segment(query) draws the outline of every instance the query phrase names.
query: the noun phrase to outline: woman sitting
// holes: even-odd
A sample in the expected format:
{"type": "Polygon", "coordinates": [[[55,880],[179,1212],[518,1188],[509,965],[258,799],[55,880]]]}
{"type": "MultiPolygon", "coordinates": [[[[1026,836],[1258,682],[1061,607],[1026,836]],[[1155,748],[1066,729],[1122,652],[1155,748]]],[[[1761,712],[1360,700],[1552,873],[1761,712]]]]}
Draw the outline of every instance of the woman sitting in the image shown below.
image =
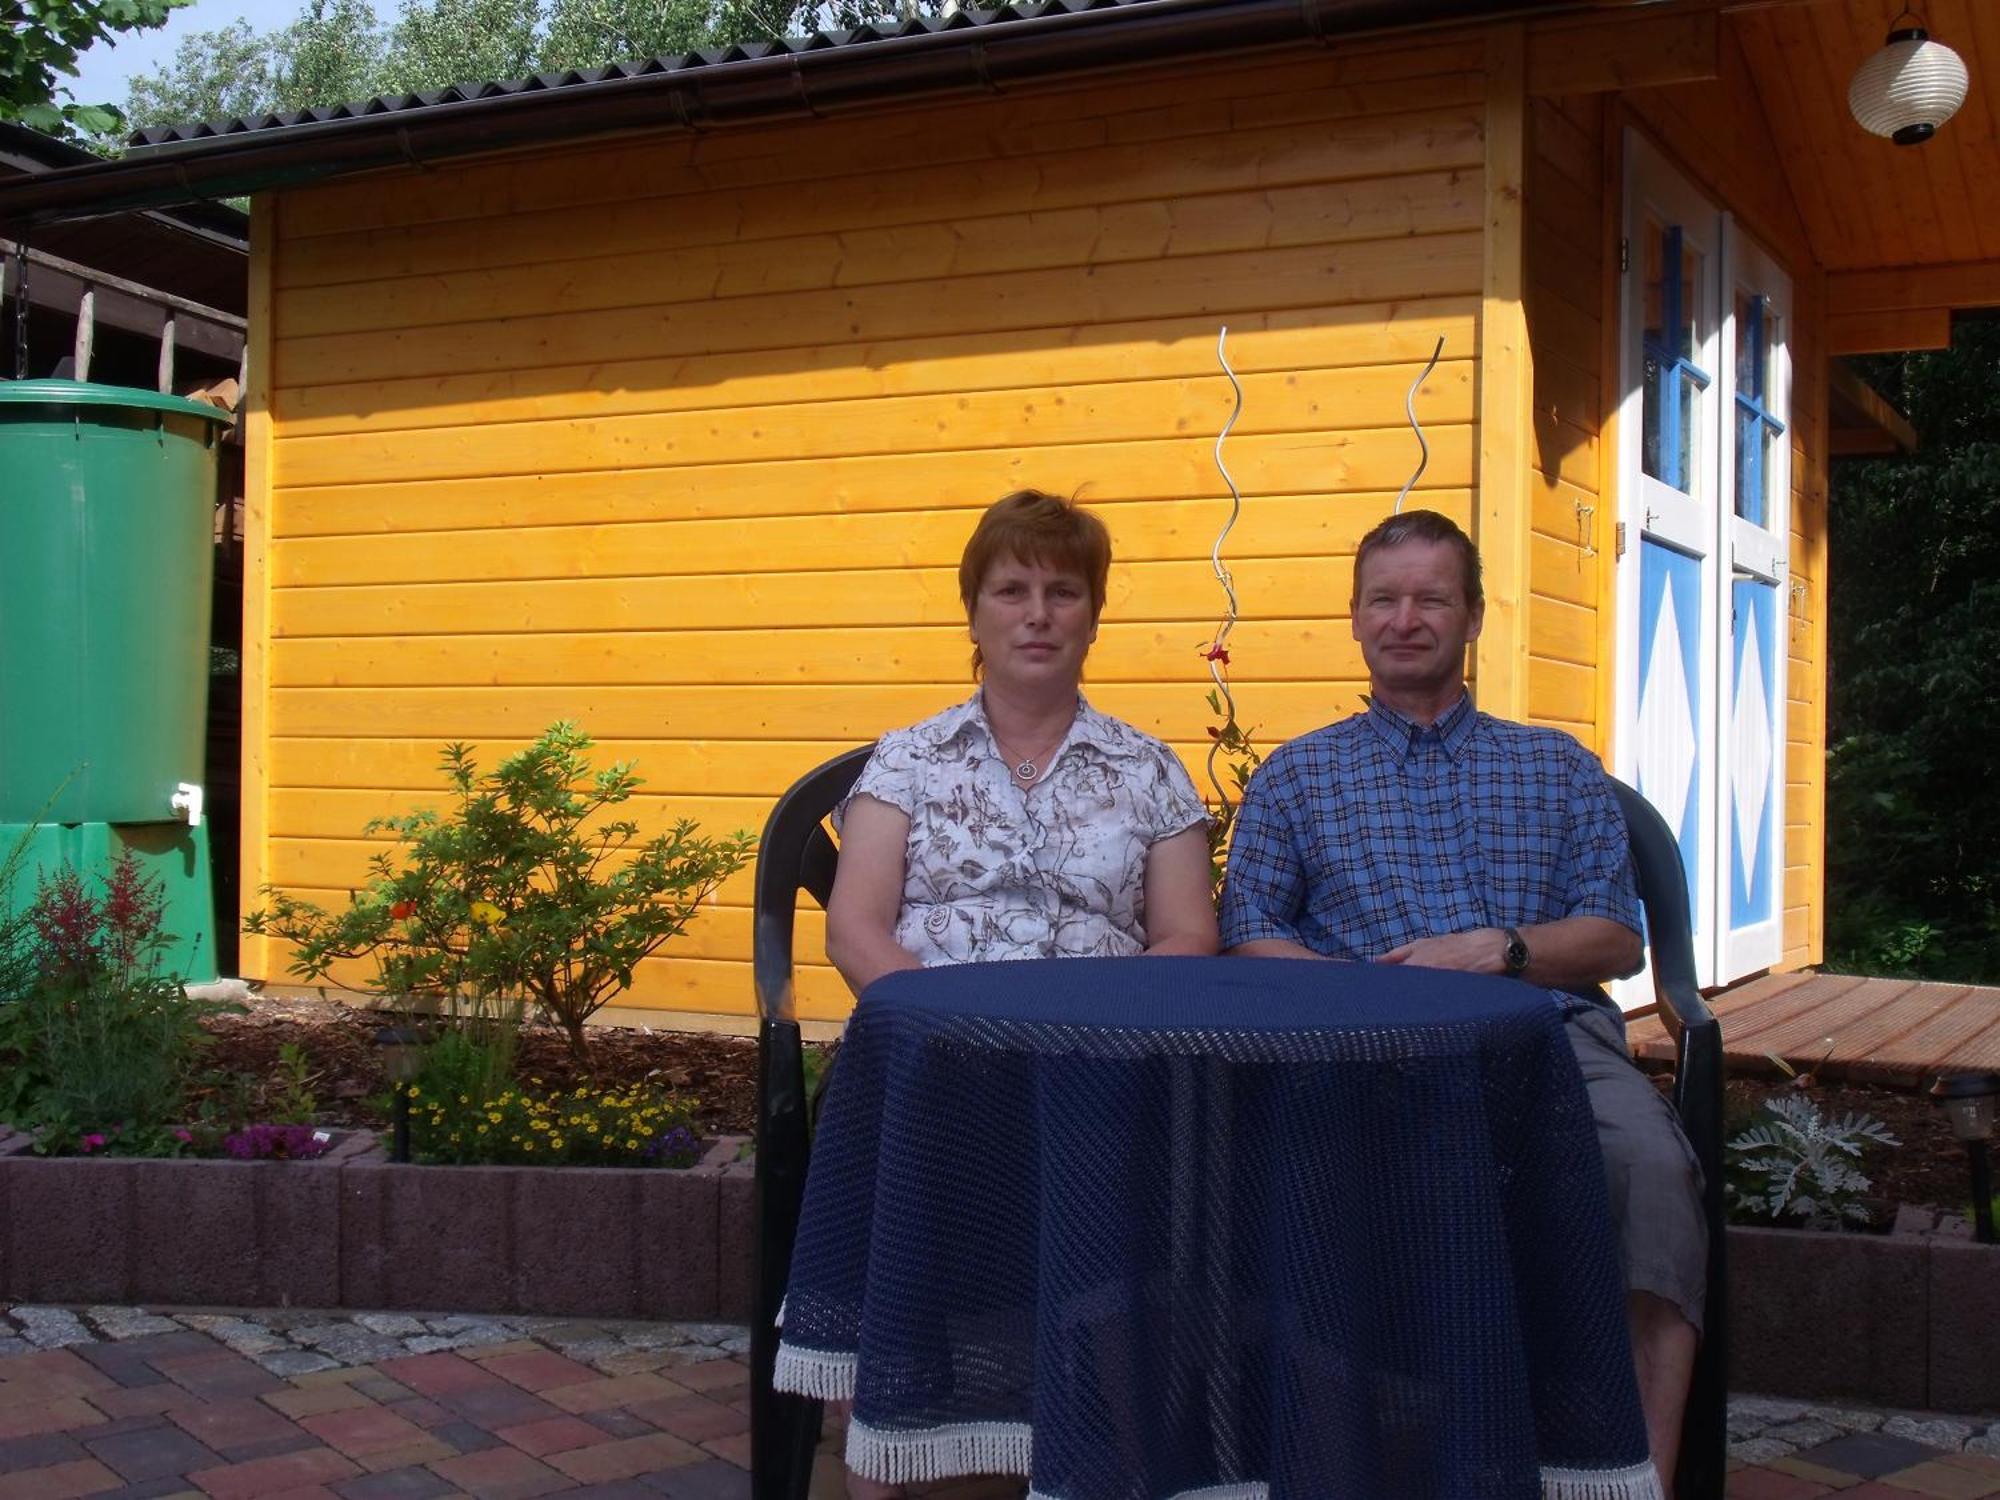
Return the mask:
{"type": "Polygon", "coordinates": [[[988,508],[964,551],[959,575],[980,689],[965,702],[882,738],[835,820],[843,839],[827,920],[827,955],[857,994],[878,976],[895,969],[1005,959],[1216,953],[1219,939],[1211,898],[1205,810],[1186,770],[1164,743],[1093,709],[1079,696],[1079,683],[1105,597],[1111,542],[1102,522],[1060,497],[1024,489],[988,508]]]}

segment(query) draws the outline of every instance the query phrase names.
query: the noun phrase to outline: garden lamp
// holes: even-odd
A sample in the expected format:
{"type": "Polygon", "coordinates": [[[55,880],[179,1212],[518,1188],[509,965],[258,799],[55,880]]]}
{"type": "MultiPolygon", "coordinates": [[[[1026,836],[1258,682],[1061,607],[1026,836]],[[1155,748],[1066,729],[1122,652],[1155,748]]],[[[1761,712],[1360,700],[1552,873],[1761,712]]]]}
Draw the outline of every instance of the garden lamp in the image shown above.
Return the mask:
{"type": "Polygon", "coordinates": [[[394,1086],[392,1162],[407,1164],[410,1160],[409,1103],[408,1087],[421,1071],[423,1058],[420,1035],[412,1027],[399,1025],[380,1028],[373,1039],[380,1052],[385,1073],[394,1086]]]}
{"type": "Polygon", "coordinates": [[[1938,1077],[1930,1091],[1932,1098],[1945,1112],[1953,1134],[1966,1144],[1969,1161],[1976,1239],[1988,1245],[1997,1242],[1993,1214],[1993,1193],[1987,1139],[1995,1127],[1996,1105],[2000,1105],[2000,1074],[1988,1072],[1938,1077]]]}
{"type": "Polygon", "coordinates": [[[1906,11],[1897,17],[1882,48],[1863,61],[1851,80],[1848,98],[1851,115],[1865,130],[1906,146],[1926,142],[1961,107],[1970,84],[1964,61],[1950,48],[1932,40],[1912,12],[1906,11]]]}

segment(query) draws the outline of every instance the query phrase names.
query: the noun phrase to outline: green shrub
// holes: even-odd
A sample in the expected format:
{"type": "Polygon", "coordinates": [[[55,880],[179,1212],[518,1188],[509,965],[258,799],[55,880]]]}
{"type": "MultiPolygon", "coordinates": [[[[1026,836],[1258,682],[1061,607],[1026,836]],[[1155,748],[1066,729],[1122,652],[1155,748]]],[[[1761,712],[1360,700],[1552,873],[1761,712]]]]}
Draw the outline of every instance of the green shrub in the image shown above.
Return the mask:
{"type": "Polygon", "coordinates": [[[641,783],[629,762],[593,772],[587,755],[593,741],[573,724],[559,721],[526,749],[481,775],[464,744],[448,745],[441,764],[457,802],[448,816],[431,810],[370,821],[367,832],[393,832],[404,847],[400,859],[380,853],[371,861],[373,876],[337,915],[267,887],[265,904],[247,918],[246,929],[295,944],[294,973],[323,980],[336,960],[373,954],[386,992],[437,1007],[496,997],[525,1001],[566,1030],[574,1056],[585,1060],[584,1022],[630,981],[638,964],[683,930],[706,895],[748,860],[755,843],[748,833],[703,838],[691,819],[642,844],[634,821],[601,819],[604,811],[627,801],[641,783]]]}

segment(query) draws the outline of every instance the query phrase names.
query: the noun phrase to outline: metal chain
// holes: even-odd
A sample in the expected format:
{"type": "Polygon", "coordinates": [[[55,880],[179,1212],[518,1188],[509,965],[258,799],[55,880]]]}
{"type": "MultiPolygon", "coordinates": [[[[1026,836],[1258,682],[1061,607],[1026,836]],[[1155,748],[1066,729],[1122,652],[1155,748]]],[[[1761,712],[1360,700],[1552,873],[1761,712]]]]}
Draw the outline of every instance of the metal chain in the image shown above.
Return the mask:
{"type": "Polygon", "coordinates": [[[28,346],[29,301],[28,290],[28,265],[25,240],[17,240],[14,252],[15,267],[14,348],[14,379],[27,379],[29,351],[28,346]]]}

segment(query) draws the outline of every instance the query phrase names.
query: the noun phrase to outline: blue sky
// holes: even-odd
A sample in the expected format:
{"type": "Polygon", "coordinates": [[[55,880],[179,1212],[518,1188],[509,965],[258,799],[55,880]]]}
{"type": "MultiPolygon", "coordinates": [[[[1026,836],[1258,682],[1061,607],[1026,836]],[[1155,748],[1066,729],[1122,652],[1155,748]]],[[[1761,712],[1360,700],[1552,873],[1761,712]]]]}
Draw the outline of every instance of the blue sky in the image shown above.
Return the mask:
{"type": "MultiPolygon", "coordinates": [[[[130,78],[151,72],[170,61],[181,40],[196,33],[215,30],[243,18],[258,32],[270,31],[291,23],[303,9],[304,0],[196,0],[172,12],[165,26],[155,31],[126,34],[115,43],[101,43],[82,56],[77,80],[70,84],[75,98],[80,103],[109,103],[123,107],[130,78]]],[[[374,0],[378,15],[392,9],[382,0],[374,0]]]]}

